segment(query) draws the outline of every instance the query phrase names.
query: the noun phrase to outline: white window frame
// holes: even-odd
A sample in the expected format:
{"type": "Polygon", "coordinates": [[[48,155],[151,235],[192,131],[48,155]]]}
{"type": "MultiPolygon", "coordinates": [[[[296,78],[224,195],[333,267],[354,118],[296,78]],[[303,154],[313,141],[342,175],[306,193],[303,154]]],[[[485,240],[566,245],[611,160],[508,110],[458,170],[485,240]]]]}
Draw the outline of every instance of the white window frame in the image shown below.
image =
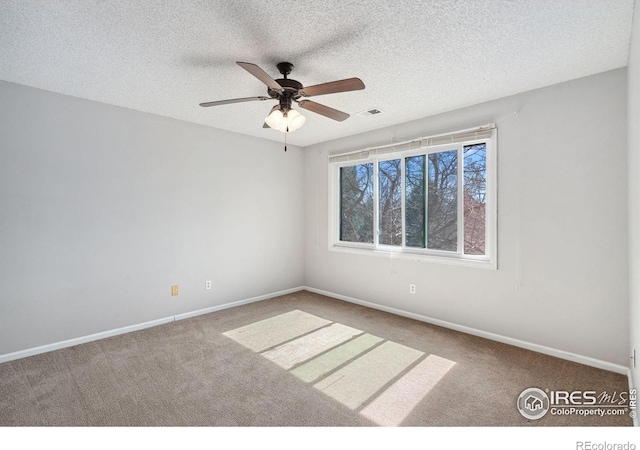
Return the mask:
{"type": "MultiPolygon", "coordinates": [[[[354,254],[432,262],[490,269],[497,270],[497,132],[493,126],[490,137],[464,140],[449,144],[423,145],[410,150],[375,152],[346,161],[334,162],[329,161],[329,250],[354,254]],[[441,152],[455,149],[458,153],[458,230],[457,235],[458,243],[456,252],[406,246],[405,209],[405,158],[441,152]],[[374,204],[373,225],[374,243],[363,243],[340,241],[340,168],[345,167],[373,163],[373,200],[374,204]],[[464,146],[486,143],[486,202],[485,255],[472,255],[464,254],[464,206],[463,202],[464,178],[464,146]],[[379,209],[378,162],[401,159],[402,219],[402,246],[379,245],[379,209]]],[[[419,138],[423,143],[431,138],[419,138]]],[[[464,130],[450,135],[469,131],[464,130]]],[[[425,219],[425,227],[429,226],[425,219]]],[[[357,153],[363,154],[366,150],[357,153]]]]}

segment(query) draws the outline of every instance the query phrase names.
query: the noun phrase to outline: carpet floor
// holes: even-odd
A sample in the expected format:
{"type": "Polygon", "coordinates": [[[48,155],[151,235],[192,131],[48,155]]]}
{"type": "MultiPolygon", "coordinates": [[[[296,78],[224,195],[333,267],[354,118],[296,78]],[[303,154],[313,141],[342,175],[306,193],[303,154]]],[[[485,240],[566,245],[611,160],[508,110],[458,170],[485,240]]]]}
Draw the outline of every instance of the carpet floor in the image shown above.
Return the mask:
{"type": "Polygon", "coordinates": [[[627,377],[307,292],[300,292],[51,352],[0,364],[0,426],[433,426],[632,426],[628,410],[618,415],[586,415],[579,407],[571,414],[548,414],[535,421],[522,416],[516,406],[523,389],[534,387],[551,391],[594,391],[612,396],[628,392],[627,377]]]}

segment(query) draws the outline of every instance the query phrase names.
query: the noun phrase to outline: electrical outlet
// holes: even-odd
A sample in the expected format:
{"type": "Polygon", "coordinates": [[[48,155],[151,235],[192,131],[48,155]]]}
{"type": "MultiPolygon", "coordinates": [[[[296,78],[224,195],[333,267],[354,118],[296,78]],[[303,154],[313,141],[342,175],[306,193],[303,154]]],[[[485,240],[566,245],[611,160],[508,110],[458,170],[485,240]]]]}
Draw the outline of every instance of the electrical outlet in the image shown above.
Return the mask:
{"type": "Polygon", "coordinates": [[[416,292],[416,285],[414,284],[410,284],[410,288],[409,291],[411,294],[415,294],[416,292]]]}
{"type": "Polygon", "coordinates": [[[205,288],[206,290],[210,290],[212,287],[212,282],[211,280],[207,280],[205,284],[205,288]]]}
{"type": "Polygon", "coordinates": [[[171,288],[171,295],[173,296],[177,296],[179,292],[178,287],[178,285],[172,285],[171,288]]]}

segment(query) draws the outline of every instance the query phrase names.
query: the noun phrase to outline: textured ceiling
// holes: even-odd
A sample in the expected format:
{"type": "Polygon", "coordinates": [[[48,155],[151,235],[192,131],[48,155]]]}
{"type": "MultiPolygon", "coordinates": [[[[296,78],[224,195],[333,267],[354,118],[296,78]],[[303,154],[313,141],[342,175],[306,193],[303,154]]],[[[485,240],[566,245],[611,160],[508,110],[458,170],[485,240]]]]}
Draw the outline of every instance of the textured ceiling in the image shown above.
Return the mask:
{"type": "Polygon", "coordinates": [[[366,90],[315,97],[311,100],[354,114],[377,106],[384,114],[366,117],[354,116],[340,123],[304,110],[308,123],[288,136],[289,143],[304,146],[410,120],[552,84],[626,66],[634,0],[601,0],[367,1],[329,0],[307,1],[152,0],[0,1],[0,79],[12,82],[282,142],[283,133],[261,127],[273,102],[243,103],[207,108],[197,106],[201,102],[266,94],[266,88],[234,61],[253,62],[278,79],[275,63],[287,60],[296,66],[291,76],[307,86],[349,77],[360,77],[366,85],[366,90]]]}

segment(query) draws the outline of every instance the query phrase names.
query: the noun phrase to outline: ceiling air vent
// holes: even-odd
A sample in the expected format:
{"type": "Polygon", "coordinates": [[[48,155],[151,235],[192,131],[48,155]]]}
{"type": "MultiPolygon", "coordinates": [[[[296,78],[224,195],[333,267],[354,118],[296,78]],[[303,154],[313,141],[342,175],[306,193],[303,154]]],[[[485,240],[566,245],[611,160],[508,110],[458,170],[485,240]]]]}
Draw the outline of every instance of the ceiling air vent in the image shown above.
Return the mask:
{"type": "Polygon", "coordinates": [[[380,114],[383,112],[378,108],[372,108],[358,113],[355,115],[363,117],[375,115],[380,114]]]}

